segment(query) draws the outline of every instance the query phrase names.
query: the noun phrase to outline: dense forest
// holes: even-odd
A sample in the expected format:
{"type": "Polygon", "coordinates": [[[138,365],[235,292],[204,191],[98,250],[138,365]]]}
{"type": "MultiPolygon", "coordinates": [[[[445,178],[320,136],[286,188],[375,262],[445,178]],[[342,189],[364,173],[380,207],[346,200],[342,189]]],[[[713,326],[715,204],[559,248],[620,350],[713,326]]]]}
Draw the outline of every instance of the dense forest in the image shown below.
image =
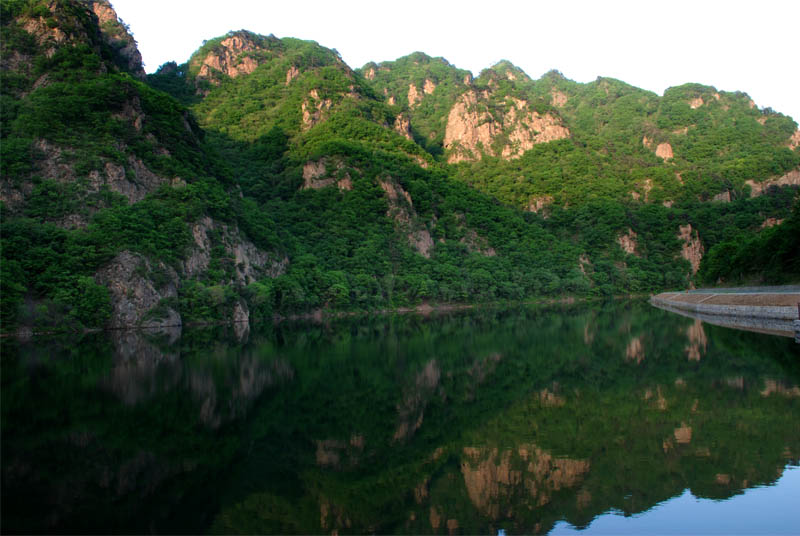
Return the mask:
{"type": "Polygon", "coordinates": [[[779,283],[800,280],[800,241],[797,187],[800,183],[800,135],[792,118],[755,105],[746,94],[695,84],[672,87],[662,97],[606,77],[581,85],[553,71],[535,80],[505,60],[476,76],[419,52],[394,61],[352,69],[333,51],[308,41],[235,31],[207,41],[184,63],[170,62],[146,76],[133,36],[106,0],[2,0],[1,8],[0,151],[2,330],[139,326],[266,318],[323,309],[368,310],[411,306],[425,302],[471,303],[555,296],[606,296],[674,289],[696,284],[779,283]]]}

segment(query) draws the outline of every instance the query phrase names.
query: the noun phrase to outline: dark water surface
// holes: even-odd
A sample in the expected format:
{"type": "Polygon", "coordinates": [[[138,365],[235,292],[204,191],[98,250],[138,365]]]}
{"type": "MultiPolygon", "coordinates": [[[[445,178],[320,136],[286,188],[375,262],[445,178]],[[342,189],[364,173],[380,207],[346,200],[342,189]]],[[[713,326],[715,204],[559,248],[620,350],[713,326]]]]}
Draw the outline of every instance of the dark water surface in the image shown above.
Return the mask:
{"type": "Polygon", "coordinates": [[[747,518],[750,533],[790,533],[800,527],[800,513],[793,507],[800,485],[800,347],[790,339],[723,328],[656,309],[641,301],[603,304],[348,319],[258,327],[220,327],[153,336],[134,332],[2,342],[2,532],[269,533],[545,533],[587,528],[589,533],[699,533],[747,518]]]}

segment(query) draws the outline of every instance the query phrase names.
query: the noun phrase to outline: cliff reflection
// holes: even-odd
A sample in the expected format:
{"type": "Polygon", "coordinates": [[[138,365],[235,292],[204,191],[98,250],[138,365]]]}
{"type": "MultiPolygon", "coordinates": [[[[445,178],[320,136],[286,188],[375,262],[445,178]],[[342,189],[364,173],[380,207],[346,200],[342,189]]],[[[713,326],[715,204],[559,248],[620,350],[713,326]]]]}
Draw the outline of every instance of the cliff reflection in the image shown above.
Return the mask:
{"type": "MultiPolygon", "coordinates": [[[[127,405],[133,406],[176,390],[187,390],[197,403],[199,420],[209,428],[217,428],[224,422],[239,418],[266,389],[294,378],[294,370],[286,360],[281,358],[259,359],[251,349],[234,346],[224,342],[197,349],[182,349],[180,345],[181,327],[155,332],[144,330],[118,331],[110,335],[114,348],[110,373],[99,382],[127,405]]],[[[232,325],[230,335],[237,341],[245,340],[250,331],[247,323],[232,325]]]]}
{"type": "Polygon", "coordinates": [[[546,532],[562,518],[579,527],[612,508],[628,513],[642,512],[688,488],[698,496],[725,499],[748,487],[774,482],[783,467],[800,456],[800,369],[792,341],[710,326],[637,303],[613,303],[592,307],[544,307],[415,316],[356,318],[261,327],[188,330],[178,335],[123,332],[110,339],[95,335],[65,344],[12,344],[3,347],[3,526],[10,531],[117,532],[319,533],[324,532],[439,533],[546,532]]]}

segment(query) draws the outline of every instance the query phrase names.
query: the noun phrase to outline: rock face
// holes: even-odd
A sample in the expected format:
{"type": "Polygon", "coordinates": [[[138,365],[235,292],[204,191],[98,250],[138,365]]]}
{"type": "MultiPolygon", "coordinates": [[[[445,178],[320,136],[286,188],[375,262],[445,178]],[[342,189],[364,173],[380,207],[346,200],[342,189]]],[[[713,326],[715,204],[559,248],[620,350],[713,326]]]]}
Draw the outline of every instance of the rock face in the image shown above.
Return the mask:
{"type": "Polygon", "coordinates": [[[162,298],[177,297],[178,277],[174,269],[161,263],[154,264],[141,255],[127,251],[122,251],[113,260],[97,272],[94,280],[108,287],[111,295],[112,315],[108,325],[109,328],[123,328],[136,327],[155,328],[181,325],[181,317],[172,307],[163,306],[157,307],[162,298]],[[157,270],[162,276],[163,283],[156,285],[148,275],[152,273],[157,270]]]}
{"type": "Polygon", "coordinates": [[[691,224],[679,226],[679,230],[678,237],[682,242],[681,256],[690,262],[693,276],[698,271],[704,252],[704,248],[699,238],[697,230],[693,230],[691,224]]]}
{"type": "Polygon", "coordinates": [[[307,97],[301,105],[302,115],[302,128],[305,130],[309,129],[324,119],[325,115],[331,108],[333,103],[330,98],[321,98],[317,89],[312,89],[307,97]]]}
{"type": "Polygon", "coordinates": [[[194,244],[182,267],[183,274],[187,277],[194,277],[206,271],[211,260],[212,250],[215,246],[220,245],[224,248],[226,258],[233,262],[233,268],[230,282],[243,286],[264,277],[276,277],[284,273],[288,265],[288,259],[279,257],[261,249],[251,242],[243,237],[237,227],[216,221],[206,216],[192,225],[192,233],[194,244]],[[210,237],[210,233],[217,237],[213,242],[210,237]]]}
{"type": "Polygon", "coordinates": [[[105,0],[88,0],[91,8],[98,19],[103,40],[109,45],[119,59],[124,69],[143,81],[147,77],[143,66],[141,54],[138,50],[136,42],[109,2],[105,0]]]}
{"type": "Polygon", "coordinates": [[[543,216],[546,217],[548,212],[547,207],[553,203],[554,199],[551,195],[544,195],[542,196],[537,196],[530,199],[527,210],[530,212],[538,213],[542,213],[543,216]]]}
{"type": "Polygon", "coordinates": [[[318,189],[333,185],[335,184],[340,190],[352,190],[352,177],[350,171],[356,171],[358,170],[348,168],[342,160],[334,157],[328,158],[327,157],[316,161],[307,161],[303,168],[303,174],[304,184],[302,189],[318,189]]]}
{"type": "MultiPolygon", "coordinates": [[[[182,182],[178,177],[168,178],[153,173],[139,157],[128,155],[125,165],[101,158],[102,168],[92,170],[84,177],[79,177],[75,170],[73,161],[64,154],[71,152],[71,148],[59,146],[43,139],[34,142],[33,147],[38,156],[35,165],[35,171],[40,177],[62,184],[73,184],[77,182],[81,185],[80,195],[84,197],[96,195],[104,188],[122,195],[131,203],[139,202],[147,195],[165,184],[176,184],[182,182]]],[[[32,193],[32,184],[23,182],[20,191],[3,181],[3,187],[0,193],[0,198],[7,204],[8,208],[14,209],[23,204],[25,198],[32,193]]],[[[84,205],[82,214],[70,214],[63,220],[54,223],[68,227],[84,227],[89,216],[103,206],[100,202],[84,205]]],[[[142,115],[133,108],[138,105],[138,99],[134,98],[131,113],[141,120],[142,115]]]]}
{"type": "Polygon", "coordinates": [[[760,226],[762,229],[772,227],[778,225],[780,225],[783,221],[783,219],[778,219],[771,217],[765,219],[760,226]]]}
{"type": "MultiPolygon", "coordinates": [[[[75,20],[74,16],[56,2],[52,1],[45,4],[46,8],[50,11],[50,15],[46,18],[39,15],[19,18],[20,26],[27,32],[32,35],[37,44],[44,50],[47,57],[52,57],[60,46],[67,44],[94,44],[93,36],[88,33],[86,27],[75,20]]],[[[89,5],[83,5],[82,9],[89,9],[89,5]]]]}
{"type": "Polygon", "coordinates": [[[400,134],[404,137],[409,140],[413,140],[411,129],[410,119],[407,114],[400,114],[395,118],[394,125],[394,130],[400,134]]]}
{"type": "Polygon", "coordinates": [[[628,254],[637,255],[638,257],[637,250],[638,245],[637,238],[637,234],[633,230],[629,228],[625,234],[622,234],[617,237],[617,242],[623,250],[628,254]]]}
{"type": "Polygon", "coordinates": [[[488,104],[490,97],[488,90],[481,93],[473,89],[464,93],[450,110],[444,138],[444,148],[449,151],[448,163],[481,160],[483,153],[508,159],[517,158],[537,144],[569,137],[570,133],[557,116],[548,113],[540,114],[534,110],[526,100],[514,98],[507,99],[505,112],[499,120],[490,113],[488,104]]]}
{"type": "Polygon", "coordinates": [[[731,194],[729,190],[720,193],[713,196],[712,201],[717,202],[730,203],[731,201],[731,194]]]}
{"type": "MultiPolygon", "coordinates": [[[[213,84],[219,84],[219,74],[233,78],[252,73],[260,64],[259,57],[269,50],[269,44],[278,40],[272,36],[264,38],[246,31],[231,32],[203,57],[199,57],[191,59],[192,67],[197,69],[197,78],[207,80],[213,84]]],[[[287,76],[287,84],[292,80],[291,68],[287,76]]]]}
{"type": "Polygon", "coordinates": [[[288,86],[293,80],[299,76],[300,72],[298,68],[296,66],[292,65],[287,71],[286,76],[286,80],[285,85],[288,86]]]}
{"type": "MultiPolygon", "coordinates": [[[[673,158],[674,156],[673,150],[671,144],[667,142],[663,142],[658,144],[655,148],[655,152],[656,156],[665,160],[673,158]]],[[[652,150],[655,142],[646,136],[644,136],[642,140],[642,144],[646,147],[652,150]]]]}
{"type": "Polygon", "coordinates": [[[422,100],[423,96],[418,89],[414,83],[410,83],[408,91],[407,96],[409,108],[413,108],[422,100]]]}
{"type": "Polygon", "coordinates": [[[551,93],[551,106],[562,107],[566,104],[568,100],[568,96],[564,93],[555,89],[553,89],[551,93]]]}
{"type": "Polygon", "coordinates": [[[413,205],[413,200],[408,192],[392,178],[387,176],[378,179],[379,184],[385,193],[388,201],[386,216],[394,220],[396,229],[401,233],[405,234],[409,245],[421,255],[426,258],[430,258],[434,243],[429,231],[419,220],[413,205]]]}
{"type": "Polygon", "coordinates": [[[665,142],[658,145],[655,152],[657,156],[665,160],[673,158],[673,152],[672,148],[670,144],[665,142]]]}
{"type": "Polygon", "coordinates": [[[790,138],[788,144],[789,148],[793,150],[800,146],[800,130],[796,130],[790,138]]]}
{"type": "MultiPolygon", "coordinates": [[[[66,228],[85,227],[90,216],[106,204],[100,195],[104,188],[122,195],[131,203],[136,203],[164,184],[181,184],[182,180],[178,177],[168,178],[153,173],[140,158],[129,154],[124,165],[104,158],[98,158],[101,168],[92,170],[85,176],[79,176],[75,169],[73,159],[68,155],[74,150],[69,147],[62,147],[44,139],[39,139],[33,143],[32,148],[37,156],[34,166],[35,174],[44,179],[66,185],[78,186],[77,194],[83,200],[91,197],[91,202],[77,203],[81,212],[66,215],[52,223],[66,228]]],[[[33,193],[33,183],[28,181],[16,184],[6,181],[0,181],[0,198],[9,210],[16,210],[23,206],[26,199],[33,193]]],[[[131,102],[138,103],[138,99],[134,98],[131,102]]]]}
{"type": "Polygon", "coordinates": [[[761,195],[773,186],[800,186],[800,169],[795,169],[779,177],[766,180],[760,183],[750,180],[744,182],[751,187],[750,197],[756,197],[761,195]]]}

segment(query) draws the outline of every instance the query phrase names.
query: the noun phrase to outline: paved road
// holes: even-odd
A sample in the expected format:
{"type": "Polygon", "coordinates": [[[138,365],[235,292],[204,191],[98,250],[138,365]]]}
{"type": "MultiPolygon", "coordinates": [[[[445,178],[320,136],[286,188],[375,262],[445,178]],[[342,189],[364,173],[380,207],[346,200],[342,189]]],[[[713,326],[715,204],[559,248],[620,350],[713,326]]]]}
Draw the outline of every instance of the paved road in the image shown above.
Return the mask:
{"type": "Polygon", "coordinates": [[[783,286],[772,286],[750,287],[726,288],[713,288],[690,290],[689,293],[702,294],[759,294],[763,293],[776,294],[789,294],[800,293],[800,285],[787,285],[783,286]]]}

